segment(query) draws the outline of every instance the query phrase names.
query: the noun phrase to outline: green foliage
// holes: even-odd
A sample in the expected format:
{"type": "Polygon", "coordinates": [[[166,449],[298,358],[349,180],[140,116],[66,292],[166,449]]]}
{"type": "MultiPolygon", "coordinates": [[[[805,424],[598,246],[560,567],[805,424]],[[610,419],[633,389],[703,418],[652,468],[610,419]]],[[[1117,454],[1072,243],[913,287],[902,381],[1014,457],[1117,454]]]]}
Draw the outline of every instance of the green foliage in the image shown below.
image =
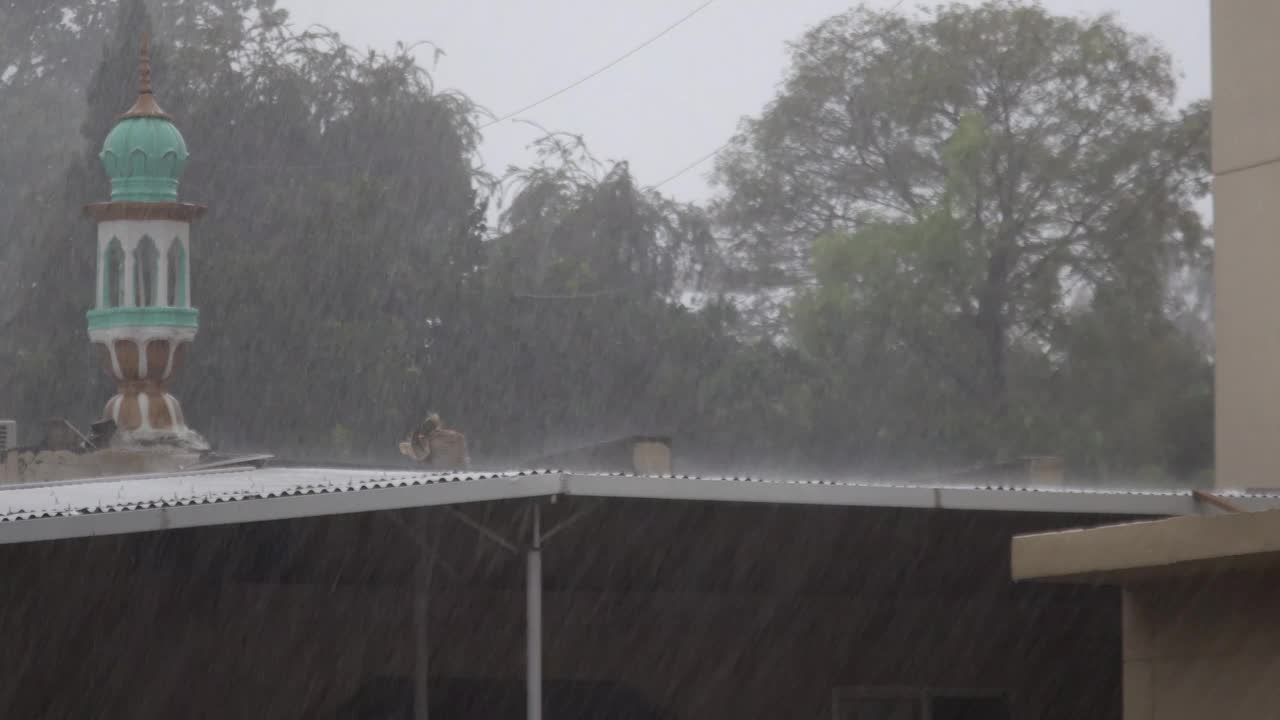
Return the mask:
{"type": "Polygon", "coordinates": [[[1029,454],[1062,454],[1080,474],[1121,479],[1145,473],[1194,481],[1212,464],[1212,385],[1208,234],[1193,204],[1206,192],[1208,104],[1176,108],[1168,55],[1110,18],[1063,17],[1010,1],[944,5],[916,17],[861,8],[830,18],[795,43],[790,71],[778,97],[746,124],[716,169],[724,193],[708,212],[638,185],[625,162],[601,163],[572,135],[550,132],[537,143],[538,162],[495,179],[479,168],[477,110],[464,94],[437,91],[409,48],[359,53],[323,27],[297,31],[271,0],[60,0],[0,7],[0,101],[0,122],[22,142],[7,148],[0,186],[24,188],[0,198],[0,217],[19,230],[0,246],[0,409],[24,419],[67,414],[83,425],[111,393],[84,337],[84,315],[93,281],[93,231],[79,206],[108,196],[95,156],[115,117],[132,102],[139,35],[151,26],[158,101],[175,117],[193,154],[179,194],[212,210],[192,231],[193,301],[202,311],[200,337],[176,388],[192,424],[221,446],[354,461],[395,459],[396,441],[431,408],[464,431],[478,461],[512,461],[565,444],[631,432],[670,432],[684,468],[752,472],[942,469],[1029,454]],[[502,202],[498,228],[484,225],[489,202],[502,202]]]}
{"type": "Polygon", "coordinates": [[[778,97],[745,126],[716,169],[725,192],[715,209],[749,278],[783,270],[800,289],[791,307],[791,332],[799,348],[823,365],[820,375],[858,374],[833,383],[843,395],[821,395],[860,410],[858,435],[870,438],[871,455],[990,459],[1028,452],[1106,456],[1122,470],[1168,461],[1159,444],[1170,412],[1161,393],[1199,385],[1207,364],[1180,332],[1155,331],[1186,295],[1173,279],[1203,276],[1210,250],[1194,204],[1206,192],[1208,112],[1204,104],[1174,108],[1175,81],[1167,53],[1106,17],[1056,17],[1039,5],[993,0],[974,6],[950,3],[913,17],[863,8],[830,18],[793,46],[792,68],[778,97]],[[1082,346],[1086,317],[1102,317],[1109,328],[1113,311],[1097,305],[1115,295],[1145,317],[1143,331],[1122,335],[1134,354],[1113,354],[1103,346],[1082,346]],[[1132,417],[1128,434],[1100,421],[1090,424],[1113,444],[1095,451],[1074,440],[1076,419],[1063,419],[1060,400],[1068,396],[1096,409],[1119,402],[1132,417]],[[1119,376],[1155,373],[1151,383],[1128,384],[1100,376],[1078,377],[1067,396],[1063,366],[1083,353],[1122,369],[1119,376]],[[1134,443],[1134,423],[1145,436],[1134,443]]]}
{"type": "Polygon", "coordinates": [[[903,457],[924,457],[950,465],[994,459],[1013,454],[1059,454],[1069,459],[1073,470],[1087,477],[1129,477],[1143,467],[1160,469],[1162,477],[1188,481],[1212,463],[1212,368],[1195,342],[1172,323],[1159,305],[1143,307],[1137,295],[1106,289],[1070,311],[1048,346],[1026,339],[1010,348],[1010,397],[1003,416],[984,413],[985,389],[974,383],[968,369],[982,358],[981,342],[947,282],[962,276],[960,259],[954,260],[956,224],[934,219],[918,224],[873,224],[854,235],[836,234],[820,237],[814,252],[816,287],[800,294],[791,306],[796,347],[815,364],[814,375],[834,380],[814,411],[818,425],[837,425],[864,442],[836,448],[829,462],[897,466],[903,457]]]}
{"type": "Polygon", "coordinates": [[[539,162],[530,168],[514,170],[504,179],[505,189],[513,198],[504,212],[493,263],[496,281],[534,293],[624,292],[639,296],[671,293],[678,287],[696,285],[710,263],[714,243],[708,219],[698,208],[677,203],[652,191],[637,187],[625,161],[604,171],[579,138],[553,132],[538,140],[539,162]]]}

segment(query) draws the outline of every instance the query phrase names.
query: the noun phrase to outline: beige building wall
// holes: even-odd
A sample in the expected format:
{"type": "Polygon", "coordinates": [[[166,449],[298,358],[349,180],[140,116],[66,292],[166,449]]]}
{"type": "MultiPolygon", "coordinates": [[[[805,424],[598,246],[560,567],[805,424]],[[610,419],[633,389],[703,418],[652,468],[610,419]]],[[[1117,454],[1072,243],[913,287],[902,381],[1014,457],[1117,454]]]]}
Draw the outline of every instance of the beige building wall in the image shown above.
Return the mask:
{"type": "Polygon", "coordinates": [[[1276,0],[1212,0],[1212,141],[1216,246],[1215,275],[1216,297],[1216,484],[1221,487],[1280,487],[1280,476],[1275,462],[1280,446],[1280,211],[1280,79],[1280,44],[1274,35],[1280,26],[1280,3],[1276,0]]]}
{"type": "Polygon", "coordinates": [[[1280,509],[1266,511],[1169,518],[1160,520],[1018,536],[1013,539],[1011,569],[1014,579],[1122,586],[1124,720],[1245,720],[1280,717],[1280,509]]]}
{"type": "Polygon", "coordinates": [[[1127,587],[1124,592],[1124,720],[1248,720],[1276,717],[1280,703],[1280,634],[1280,577],[1269,575],[1153,583],[1127,587]]]}

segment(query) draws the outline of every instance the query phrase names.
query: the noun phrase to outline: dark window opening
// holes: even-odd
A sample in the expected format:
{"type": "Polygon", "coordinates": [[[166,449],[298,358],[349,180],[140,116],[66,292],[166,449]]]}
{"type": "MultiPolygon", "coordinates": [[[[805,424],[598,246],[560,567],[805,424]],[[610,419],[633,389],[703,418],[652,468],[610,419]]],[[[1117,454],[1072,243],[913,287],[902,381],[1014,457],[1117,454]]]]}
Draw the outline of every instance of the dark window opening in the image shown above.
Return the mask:
{"type": "Polygon", "coordinates": [[[933,697],[929,700],[930,708],[928,720],[1009,720],[1010,715],[1007,701],[1002,697],[944,697],[933,697]]]}
{"type": "MultiPolygon", "coordinates": [[[[638,693],[609,683],[583,682],[549,679],[544,682],[544,717],[560,720],[670,720],[670,715],[638,693]]],[[[432,678],[428,695],[429,714],[432,720],[506,720],[525,716],[524,681],[481,678],[432,678]]],[[[383,676],[369,679],[351,699],[342,705],[336,716],[340,720],[413,720],[413,685],[408,677],[383,676]]]]}
{"type": "Polygon", "coordinates": [[[1008,700],[1004,693],[989,691],[970,691],[909,688],[845,688],[835,692],[833,720],[1010,720],[1011,715],[1008,700]]]}

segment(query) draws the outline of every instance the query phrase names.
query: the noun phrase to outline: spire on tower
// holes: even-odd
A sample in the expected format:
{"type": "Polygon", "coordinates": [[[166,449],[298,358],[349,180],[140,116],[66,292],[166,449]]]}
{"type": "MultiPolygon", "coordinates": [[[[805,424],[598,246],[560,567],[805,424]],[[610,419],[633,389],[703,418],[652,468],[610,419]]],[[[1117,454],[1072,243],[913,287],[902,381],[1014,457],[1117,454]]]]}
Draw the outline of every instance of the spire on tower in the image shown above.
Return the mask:
{"type": "Polygon", "coordinates": [[[139,89],[139,94],[152,94],[151,81],[151,73],[149,43],[149,32],[145,31],[142,34],[139,69],[140,82],[139,89]]]}
{"type": "Polygon", "coordinates": [[[151,84],[151,65],[149,45],[149,33],[144,31],[142,36],[139,66],[139,94],[133,105],[128,111],[121,115],[119,119],[135,117],[154,117],[172,120],[170,116],[161,109],[154,97],[151,84]]]}

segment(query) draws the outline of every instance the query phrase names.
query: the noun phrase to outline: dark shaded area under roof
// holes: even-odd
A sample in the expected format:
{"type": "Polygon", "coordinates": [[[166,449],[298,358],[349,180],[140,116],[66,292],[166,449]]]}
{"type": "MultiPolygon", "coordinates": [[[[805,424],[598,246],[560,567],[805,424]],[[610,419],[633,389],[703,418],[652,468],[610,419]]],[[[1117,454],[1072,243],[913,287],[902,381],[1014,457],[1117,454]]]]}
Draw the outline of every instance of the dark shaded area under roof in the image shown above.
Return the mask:
{"type": "MultiPolygon", "coordinates": [[[[671,718],[828,717],[834,688],[852,686],[987,688],[1009,693],[1016,718],[1119,718],[1119,623],[1117,595],[1109,589],[1011,584],[1007,542],[1013,534],[1088,524],[1103,518],[1081,515],[605,499],[564,497],[541,504],[545,528],[577,515],[544,549],[544,623],[547,688],[576,682],[608,686],[671,718]]],[[[181,717],[369,718],[377,715],[341,714],[378,685],[410,677],[413,667],[412,588],[424,582],[423,558],[430,557],[430,668],[435,686],[446,696],[471,681],[495,688],[523,681],[523,560],[479,534],[445,507],[332,516],[0,547],[9,580],[0,590],[5,678],[0,684],[0,713],[7,717],[181,717]]],[[[517,541],[529,532],[529,500],[458,506],[469,518],[517,541]]],[[[491,711],[431,717],[508,717],[495,697],[491,711]]],[[[556,717],[602,717],[585,709],[556,717]]]]}

